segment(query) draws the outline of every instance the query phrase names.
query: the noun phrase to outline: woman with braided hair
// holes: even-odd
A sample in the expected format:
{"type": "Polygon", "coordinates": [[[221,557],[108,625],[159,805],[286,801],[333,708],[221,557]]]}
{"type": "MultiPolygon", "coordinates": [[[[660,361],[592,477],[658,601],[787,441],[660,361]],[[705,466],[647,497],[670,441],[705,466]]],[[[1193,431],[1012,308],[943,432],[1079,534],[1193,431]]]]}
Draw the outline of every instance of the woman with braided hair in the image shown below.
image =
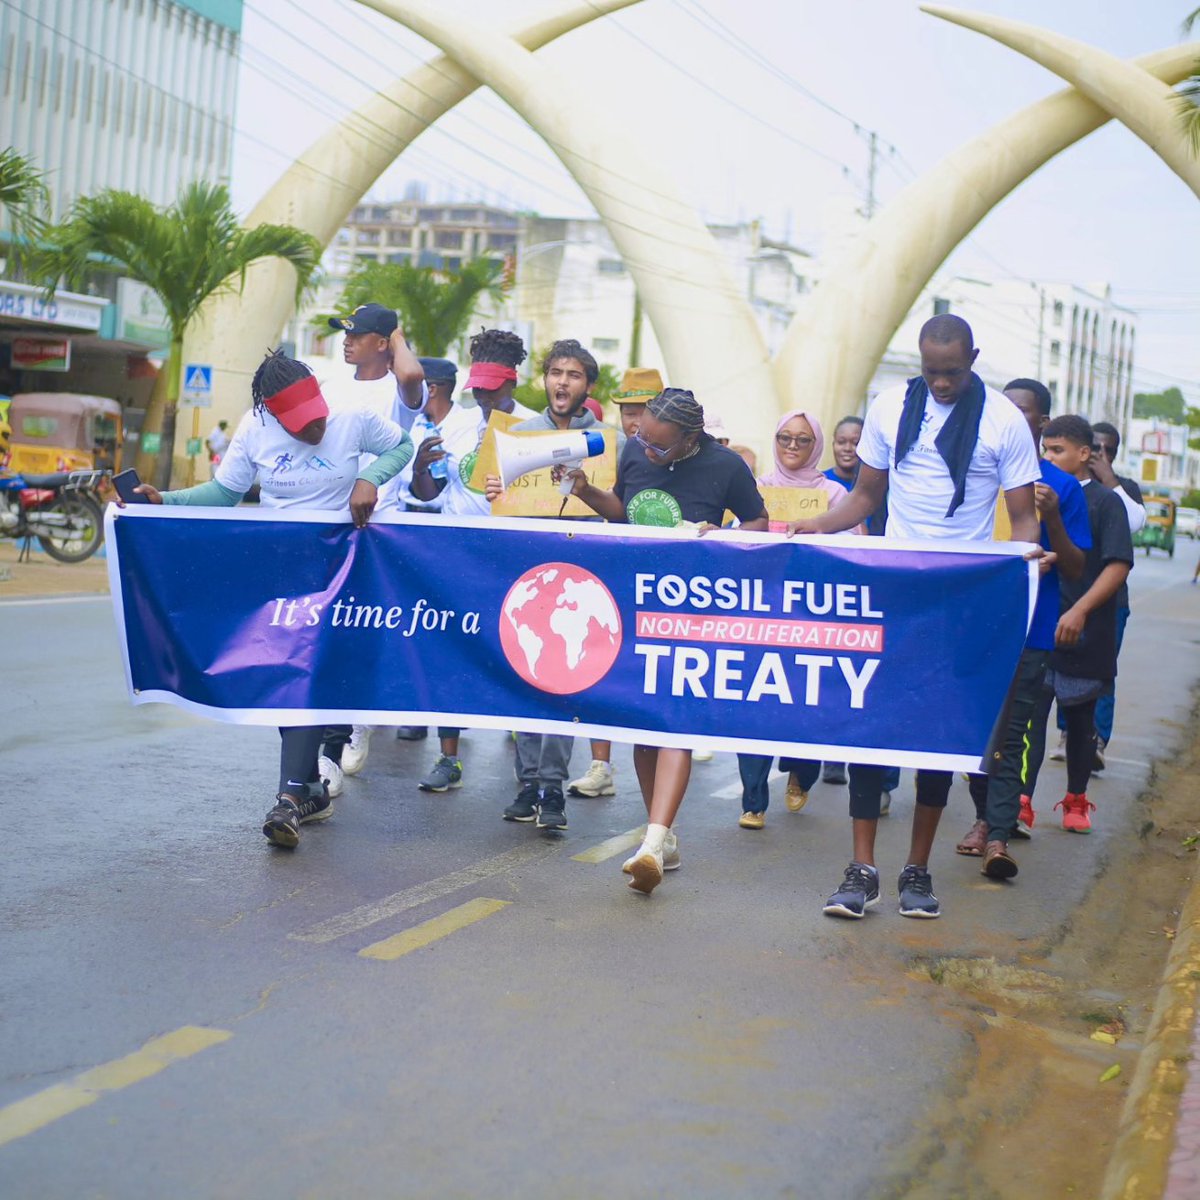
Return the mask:
{"type": "MultiPolygon", "coordinates": [[[[699,525],[701,532],[720,527],[726,510],[732,511],[746,531],[767,531],[767,509],[749,468],[739,455],[704,433],[704,411],[690,390],[667,388],[648,403],[638,431],[629,439],[619,462],[615,488],[610,492],[591,486],[582,470],[569,472],[573,493],[608,521],[638,523],[639,513],[649,508],[668,509],[675,520],[699,525]]],[[[661,881],[665,872],[681,865],[677,840],[671,828],[686,791],[691,769],[691,751],[637,744],[634,749],[634,763],[648,816],[647,833],[638,851],[622,865],[633,890],[649,895],[661,881]]]]}
{"type": "MultiPolygon", "coordinates": [[[[147,483],[134,489],[154,504],[235,507],[257,480],[261,488],[260,505],[266,509],[340,510],[348,506],[357,529],[366,525],[376,505],[378,487],[398,474],[413,455],[412,441],[400,426],[366,409],[340,408],[330,410],[309,367],[274,350],[261,363],[251,382],[252,408],[241,421],[211,481],[193,487],[161,493],[147,483]],[[360,471],[359,457],[365,453],[379,456],[360,471]]],[[[282,741],[278,795],[263,824],[263,834],[275,845],[292,848],[298,845],[300,824],[327,818],[333,812],[329,791],[317,768],[325,727],[281,727],[282,741]]]]}

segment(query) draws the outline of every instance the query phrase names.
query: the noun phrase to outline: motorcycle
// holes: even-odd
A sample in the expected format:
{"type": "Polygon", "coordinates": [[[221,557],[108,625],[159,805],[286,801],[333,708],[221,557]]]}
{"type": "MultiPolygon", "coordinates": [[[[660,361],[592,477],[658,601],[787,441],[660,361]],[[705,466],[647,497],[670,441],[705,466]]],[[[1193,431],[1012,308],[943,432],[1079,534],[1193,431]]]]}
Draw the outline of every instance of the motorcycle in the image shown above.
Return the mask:
{"type": "Polygon", "coordinates": [[[27,558],[30,540],[35,537],[48,555],[64,563],[81,563],[97,551],[103,539],[103,514],[95,493],[107,473],[102,470],[79,470],[43,475],[0,472],[0,537],[26,540],[20,557],[27,558]]]}

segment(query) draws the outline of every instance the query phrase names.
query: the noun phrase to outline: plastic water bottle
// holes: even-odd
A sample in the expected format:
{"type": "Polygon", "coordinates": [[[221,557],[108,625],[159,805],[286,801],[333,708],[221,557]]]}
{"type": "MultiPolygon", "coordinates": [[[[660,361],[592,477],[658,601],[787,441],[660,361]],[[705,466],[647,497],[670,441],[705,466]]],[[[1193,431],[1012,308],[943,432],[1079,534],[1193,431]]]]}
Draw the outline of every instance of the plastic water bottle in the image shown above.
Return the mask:
{"type": "MultiPolygon", "coordinates": [[[[443,457],[430,463],[429,470],[430,476],[435,479],[445,479],[447,475],[446,459],[443,457]]],[[[439,436],[438,427],[431,422],[425,420],[426,438],[439,436]]]]}

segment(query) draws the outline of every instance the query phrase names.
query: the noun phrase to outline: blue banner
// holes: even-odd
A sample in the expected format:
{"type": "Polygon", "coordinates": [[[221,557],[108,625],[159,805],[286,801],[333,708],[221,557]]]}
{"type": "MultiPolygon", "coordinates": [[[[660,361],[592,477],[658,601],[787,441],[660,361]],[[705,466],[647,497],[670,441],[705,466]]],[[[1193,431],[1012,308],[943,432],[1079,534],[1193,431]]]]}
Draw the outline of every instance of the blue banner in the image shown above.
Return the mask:
{"type": "Polygon", "coordinates": [[[576,734],[684,748],[700,741],[718,748],[906,766],[976,769],[1007,693],[1028,627],[1038,577],[1016,544],[899,542],[852,536],[800,539],[727,531],[710,534],[592,523],[399,516],[357,530],[333,514],[141,507],[107,513],[110,579],[133,702],[169,701],[218,719],[258,724],[432,724],[576,734]]]}

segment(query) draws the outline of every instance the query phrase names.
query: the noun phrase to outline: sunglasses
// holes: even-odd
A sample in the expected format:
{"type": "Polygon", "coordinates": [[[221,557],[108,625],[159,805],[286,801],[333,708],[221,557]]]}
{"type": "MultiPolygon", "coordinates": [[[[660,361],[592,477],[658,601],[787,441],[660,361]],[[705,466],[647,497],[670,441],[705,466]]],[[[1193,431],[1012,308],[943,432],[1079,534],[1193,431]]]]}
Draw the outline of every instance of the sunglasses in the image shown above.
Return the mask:
{"type": "Polygon", "coordinates": [[[663,458],[667,457],[682,444],[684,437],[682,436],[670,446],[665,448],[655,445],[644,438],[639,432],[635,432],[632,436],[634,440],[658,457],[663,458]]]}
{"type": "Polygon", "coordinates": [[[780,433],[775,436],[776,443],[782,447],[796,449],[804,449],[811,448],[815,443],[815,437],[801,435],[797,436],[780,433]]]}

